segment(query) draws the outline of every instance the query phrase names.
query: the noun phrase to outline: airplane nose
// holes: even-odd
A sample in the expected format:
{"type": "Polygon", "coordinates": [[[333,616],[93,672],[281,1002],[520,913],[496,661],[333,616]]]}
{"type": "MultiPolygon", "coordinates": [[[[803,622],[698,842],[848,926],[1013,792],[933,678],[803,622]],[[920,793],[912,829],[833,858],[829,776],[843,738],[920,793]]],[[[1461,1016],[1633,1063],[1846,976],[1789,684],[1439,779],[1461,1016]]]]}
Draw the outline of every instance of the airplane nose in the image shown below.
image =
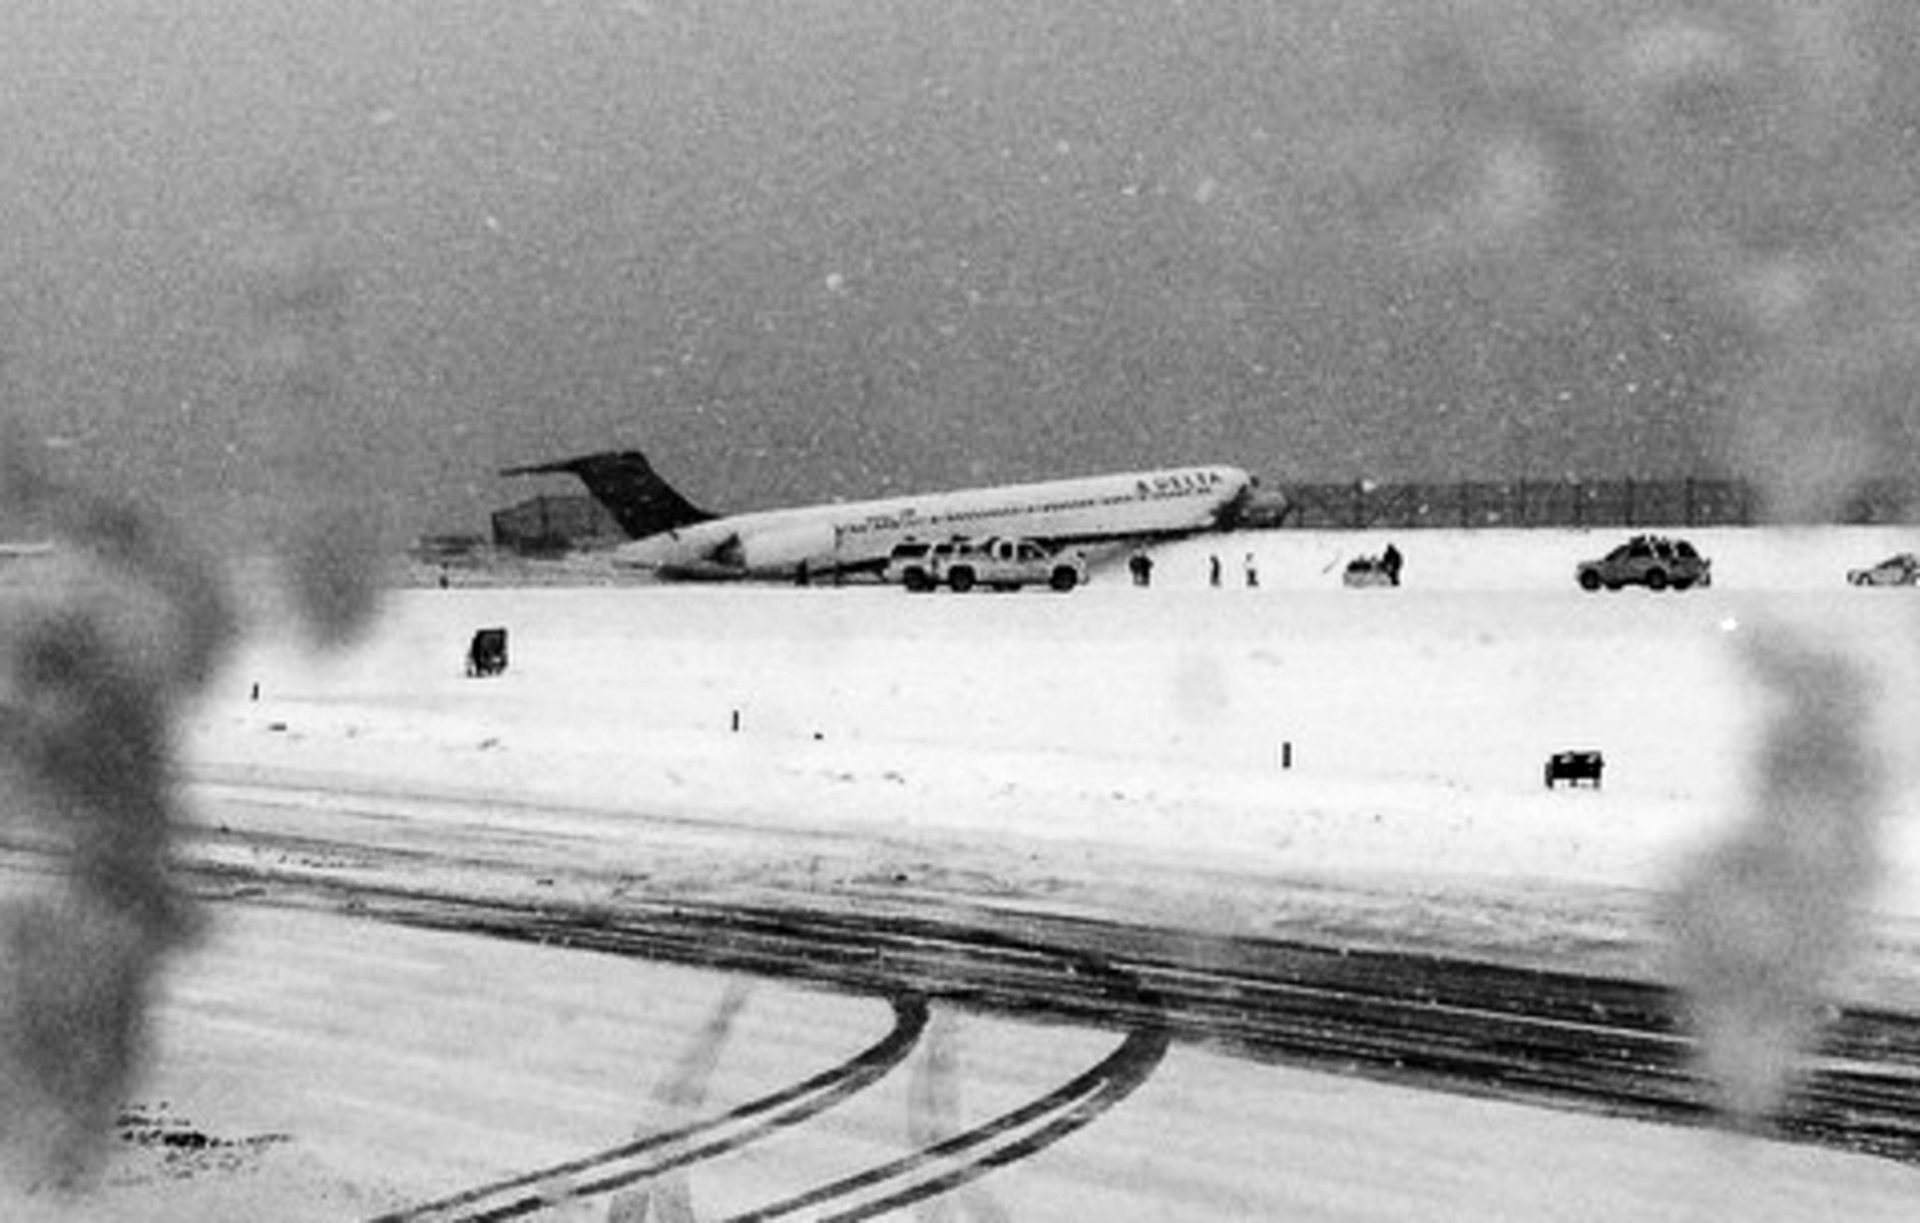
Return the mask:
{"type": "Polygon", "coordinates": [[[1294,508],[1291,502],[1282,494],[1276,491],[1263,493],[1258,490],[1256,480],[1251,482],[1223,506],[1215,519],[1219,528],[1225,530],[1259,527],[1276,527],[1283,523],[1294,508]]]}
{"type": "Polygon", "coordinates": [[[1243,521],[1254,494],[1254,482],[1250,480],[1231,498],[1222,504],[1215,517],[1216,526],[1224,530],[1234,529],[1243,521]]]}

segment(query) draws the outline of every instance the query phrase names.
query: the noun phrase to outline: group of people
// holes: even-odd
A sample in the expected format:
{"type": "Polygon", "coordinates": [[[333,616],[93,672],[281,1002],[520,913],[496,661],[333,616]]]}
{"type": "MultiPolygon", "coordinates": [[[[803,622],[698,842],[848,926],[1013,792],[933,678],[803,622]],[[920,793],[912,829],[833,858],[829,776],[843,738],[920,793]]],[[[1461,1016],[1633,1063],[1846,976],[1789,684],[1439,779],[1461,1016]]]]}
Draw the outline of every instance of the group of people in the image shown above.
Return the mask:
{"type": "MultiPolygon", "coordinates": [[[[1152,557],[1144,550],[1133,552],[1128,563],[1134,585],[1143,587],[1150,586],[1154,563],[1152,557]]],[[[1244,556],[1243,567],[1245,586],[1256,589],[1259,585],[1259,573],[1254,553],[1248,552],[1244,556]]],[[[1209,557],[1209,581],[1211,586],[1220,587],[1223,583],[1223,563],[1217,554],[1209,557]]]]}
{"type": "MultiPolygon", "coordinates": [[[[1145,587],[1150,586],[1154,563],[1151,556],[1144,550],[1133,552],[1128,563],[1134,586],[1145,587]]],[[[1245,585],[1251,589],[1259,586],[1258,568],[1253,553],[1245,554],[1244,565],[1245,585]]],[[[1209,559],[1210,586],[1219,587],[1223,584],[1223,567],[1219,555],[1211,555],[1209,559]]]]}
{"type": "MultiPolygon", "coordinates": [[[[1150,554],[1143,549],[1132,553],[1127,562],[1134,586],[1146,587],[1151,585],[1154,562],[1150,554]]],[[[1379,569],[1388,576],[1391,585],[1400,586],[1400,576],[1404,563],[1404,557],[1390,541],[1379,558],[1379,569]]],[[[1256,588],[1261,584],[1255,555],[1249,551],[1243,558],[1243,577],[1246,588],[1256,588]]],[[[1218,554],[1209,555],[1209,586],[1220,588],[1225,580],[1223,562],[1218,554]]]]}
{"type": "MultiPolygon", "coordinates": [[[[1249,588],[1257,588],[1259,584],[1259,573],[1253,552],[1247,552],[1243,561],[1244,584],[1249,588]]],[[[1218,554],[1209,556],[1209,584],[1217,588],[1223,585],[1223,566],[1218,554]]]]}

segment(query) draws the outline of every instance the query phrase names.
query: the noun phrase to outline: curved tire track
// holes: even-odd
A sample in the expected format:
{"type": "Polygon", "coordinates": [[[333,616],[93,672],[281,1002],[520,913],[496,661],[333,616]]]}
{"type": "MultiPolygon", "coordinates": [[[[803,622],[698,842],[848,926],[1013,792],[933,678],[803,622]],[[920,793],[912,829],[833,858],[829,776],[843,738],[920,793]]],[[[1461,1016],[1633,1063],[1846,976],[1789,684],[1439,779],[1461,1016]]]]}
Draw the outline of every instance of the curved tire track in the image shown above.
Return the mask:
{"type": "Polygon", "coordinates": [[[376,1217],[371,1223],[478,1223],[519,1218],[569,1199],[599,1195],[736,1151],[781,1129],[800,1124],[871,1085],[901,1063],[917,1044],[929,1017],[924,996],[906,995],[893,999],[895,1025],[884,1038],[839,1066],[712,1118],[653,1135],[585,1157],[491,1183],[438,1200],[376,1217]]]}
{"type": "MultiPolygon", "coordinates": [[[[888,941],[872,925],[819,915],[768,914],[737,910],[705,911],[686,929],[662,928],[657,912],[622,922],[617,914],[546,908],[397,890],[347,888],[355,911],[381,920],[651,958],[680,959],[774,975],[837,976],[839,984],[870,992],[883,981],[931,975],[936,991],[966,999],[962,976],[995,982],[1011,971],[1028,989],[1045,986],[1082,998],[1092,1015],[1126,1015],[1127,1034],[1112,1053],[1065,1084],[992,1120],[873,1167],[735,1217],[726,1223],[761,1223],[806,1212],[809,1219],[862,1220],[941,1195],[1036,1153],[1087,1125],[1147,1080],[1172,1042],[1159,999],[1131,976],[1084,952],[1053,949],[986,932],[903,935],[935,968],[901,973],[900,949],[874,946],[888,941]],[[717,928],[744,927],[716,939],[717,928]]],[[[368,1223],[482,1223],[520,1218],[569,1200],[598,1196],[722,1157],[812,1117],[869,1086],[898,1065],[918,1042],[928,1019],[927,992],[916,989],[891,994],[897,1022],[886,1038],[841,1066],[711,1119],[374,1218],[368,1223]]],[[[297,890],[336,890],[302,877],[297,890]]]]}
{"type": "MultiPolygon", "coordinates": [[[[804,1211],[828,1210],[816,1216],[824,1221],[850,1221],[867,1219],[950,1192],[999,1168],[1033,1155],[1088,1124],[1145,1082],[1162,1060],[1171,1040],[1170,1028],[1162,1021],[1137,1022],[1113,1053],[1060,1088],[988,1122],[895,1160],[757,1210],[731,1217],[724,1223],[765,1223],[804,1211]]],[[[1158,1002],[1131,977],[1085,956],[1073,956],[1075,971],[1104,977],[1119,1001],[1135,1014],[1158,1011],[1158,1002]]]]}

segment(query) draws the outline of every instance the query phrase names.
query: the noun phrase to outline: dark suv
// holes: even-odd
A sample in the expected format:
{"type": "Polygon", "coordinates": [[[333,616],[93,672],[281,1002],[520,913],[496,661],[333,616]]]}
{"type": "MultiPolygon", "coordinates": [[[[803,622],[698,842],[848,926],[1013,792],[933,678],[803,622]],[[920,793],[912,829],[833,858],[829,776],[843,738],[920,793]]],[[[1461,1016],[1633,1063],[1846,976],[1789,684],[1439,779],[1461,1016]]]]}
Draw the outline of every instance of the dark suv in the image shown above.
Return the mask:
{"type": "Polygon", "coordinates": [[[1705,587],[1711,584],[1710,562],[1688,542],[1655,535],[1637,535],[1599,559],[1580,562],[1576,569],[1576,581],[1586,591],[1617,590],[1626,585],[1643,585],[1652,590],[1684,590],[1696,585],[1705,587]]]}

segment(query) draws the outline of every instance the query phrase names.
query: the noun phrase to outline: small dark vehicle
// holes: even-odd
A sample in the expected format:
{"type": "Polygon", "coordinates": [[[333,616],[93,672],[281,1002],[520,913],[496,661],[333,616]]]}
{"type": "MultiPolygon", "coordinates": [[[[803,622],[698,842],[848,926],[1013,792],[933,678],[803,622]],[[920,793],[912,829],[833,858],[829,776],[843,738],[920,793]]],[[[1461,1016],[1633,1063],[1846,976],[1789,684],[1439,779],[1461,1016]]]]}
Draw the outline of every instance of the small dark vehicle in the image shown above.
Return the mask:
{"type": "Polygon", "coordinates": [[[506,669],[508,660],[507,641],[507,629],[498,627],[478,629],[474,634],[467,653],[466,672],[469,677],[484,677],[498,675],[506,669]]]}
{"type": "Polygon", "coordinates": [[[1550,756],[1544,767],[1545,788],[1552,789],[1561,781],[1573,787],[1585,782],[1590,783],[1596,789],[1600,787],[1604,768],[1604,759],[1601,752],[1592,750],[1559,751],[1550,756]]]}
{"type": "Polygon", "coordinates": [[[1599,559],[1580,562],[1576,569],[1576,582],[1586,591],[1617,590],[1626,585],[1643,585],[1654,592],[1667,589],[1684,590],[1697,585],[1704,587],[1711,584],[1711,563],[1688,542],[1655,535],[1637,535],[1599,559]]]}

